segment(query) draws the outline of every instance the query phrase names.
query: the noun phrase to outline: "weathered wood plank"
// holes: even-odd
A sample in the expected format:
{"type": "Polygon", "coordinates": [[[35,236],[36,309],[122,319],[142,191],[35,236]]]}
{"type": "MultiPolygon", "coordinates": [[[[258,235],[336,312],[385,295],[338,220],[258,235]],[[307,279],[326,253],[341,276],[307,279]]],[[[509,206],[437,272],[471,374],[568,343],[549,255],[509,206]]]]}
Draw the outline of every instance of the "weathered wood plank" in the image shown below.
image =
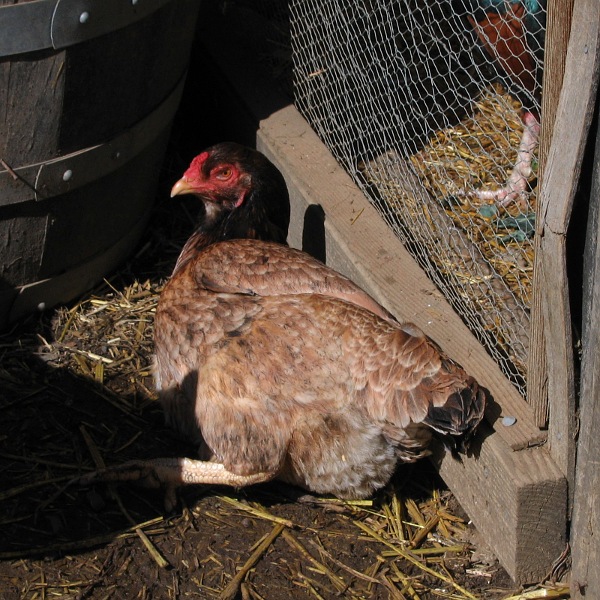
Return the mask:
{"type": "Polygon", "coordinates": [[[550,148],[558,104],[564,76],[567,50],[571,29],[571,22],[574,0],[549,0],[547,4],[547,27],[545,39],[543,88],[542,99],[542,127],[540,135],[539,158],[540,167],[539,176],[543,175],[544,166],[550,148]]]}
{"type": "Polygon", "coordinates": [[[497,435],[489,435],[483,442],[478,459],[459,462],[447,454],[441,454],[440,475],[451,485],[452,491],[511,576],[520,583],[541,581],[547,574],[552,564],[564,549],[566,541],[566,481],[545,448],[534,448],[512,453],[497,435]]]}
{"type": "MultiPolygon", "coordinates": [[[[544,67],[542,102],[542,125],[540,137],[538,179],[542,182],[544,175],[544,169],[554,129],[556,112],[564,75],[567,48],[571,26],[573,0],[549,0],[547,7],[547,28],[545,40],[544,67]]],[[[548,426],[547,364],[543,323],[543,278],[541,254],[541,235],[536,235],[534,243],[535,251],[533,290],[530,311],[530,338],[527,377],[527,401],[533,408],[536,424],[543,429],[548,426]]],[[[537,223],[541,223],[541,203],[538,203],[537,223]]]]}
{"type": "Polygon", "coordinates": [[[572,545],[572,581],[571,593],[573,600],[589,598],[600,590],[600,512],[598,508],[598,492],[600,485],[600,390],[600,275],[600,131],[596,131],[595,167],[593,176],[584,263],[583,298],[582,359],[579,403],[580,421],[575,484],[573,518],[571,533],[572,545]]]}
{"type": "Polygon", "coordinates": [[[574,4],[571,35],[566,59],[564,80],[557,110],[553,137],[548,156],[541,188],[541,252],[543,263],[543,305],[548,373],[549,425],[549,446],[551,453],[572,487],[575,466],[576,406],[571,325],[566,258],[566,235],[574,198],[578,185],[583,155],[593,112],[597,88],[600,60],[600,14],[596,0],[576,0],[574,4]]]}
{"type": "Polygon", "coordinates": [[[28,60],[0,60],[0,90],[2,90],[2,102],[0,106],[0,155],[11,167],[16,168],[55,158],[61,153],[59,137],[63,107],[66,51],[52,51],[38,54],[28,60]]]}

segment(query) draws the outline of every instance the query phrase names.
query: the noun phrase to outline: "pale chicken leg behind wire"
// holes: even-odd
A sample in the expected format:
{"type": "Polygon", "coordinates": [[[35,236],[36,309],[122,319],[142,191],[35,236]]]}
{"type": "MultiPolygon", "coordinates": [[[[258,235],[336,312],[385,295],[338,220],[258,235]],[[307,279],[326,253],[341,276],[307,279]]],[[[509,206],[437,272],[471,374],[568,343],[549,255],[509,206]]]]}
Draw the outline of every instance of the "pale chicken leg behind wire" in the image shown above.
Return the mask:
{"type": "Polygon", "coordinates": [[[539,142],[540,124],[537,118],[530,112],[526,112],[523,116],[524,130],[520,141],[516,160],[511,174],[503,187],[496,190],[483,189],[475,190],[470,194],[482,200],[494,200],[500,207],[505,207],[524,197],[532,171],[532,156],[539,142]]]}

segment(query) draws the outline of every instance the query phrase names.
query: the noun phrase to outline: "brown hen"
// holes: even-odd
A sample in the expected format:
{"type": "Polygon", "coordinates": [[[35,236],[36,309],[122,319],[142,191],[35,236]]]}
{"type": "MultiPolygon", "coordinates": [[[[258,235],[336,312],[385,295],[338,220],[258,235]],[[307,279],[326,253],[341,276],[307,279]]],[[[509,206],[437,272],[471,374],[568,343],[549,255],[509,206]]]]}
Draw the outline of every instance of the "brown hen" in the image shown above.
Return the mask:
{"type": "Polygon", "coordinates": [[[464,450],[484,411],[485,394],[474,379],[444,355],[414,324],[398,324],[377,302],[348,279],[304,253],[272,241],[274,231],[284,231],[273,210],[275,198],[287,203],[285,184],[277,169],[257,152],[232,144],[220,144],[200,154],[173,189],[172,194],[192,193],[205,202],[205,218],[183,248],[172,276],[161,295],[155,318],[156,382],[168,423],[199,445],[202,460],[170,459],[134,462],[86,476],[86,481],[139,480],[171,489],[184,483],[213,483],[243,486],[276,478],[318,493],[330,493],[342,498],[366,497],[388,482],[398,462],[411,462],[427,454],[432,433],[438,433],[451,446],[464,450]],[[268,180],[269,202],[258,192],[268,180]]]}

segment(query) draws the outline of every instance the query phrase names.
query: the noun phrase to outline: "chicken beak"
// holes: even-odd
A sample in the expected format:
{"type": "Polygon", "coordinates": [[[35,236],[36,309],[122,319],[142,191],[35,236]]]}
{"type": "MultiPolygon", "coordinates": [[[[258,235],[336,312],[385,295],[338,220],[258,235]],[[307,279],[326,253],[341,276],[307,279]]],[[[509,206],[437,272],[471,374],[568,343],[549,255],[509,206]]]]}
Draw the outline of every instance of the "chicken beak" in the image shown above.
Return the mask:
{"type": "Polygon", "coordinates": [[[189,193],[193,192],[193,188],[188,181],[186,181],[184,177],[175,183],[172,189],[170,194],[171,198],[178,195],[189,193]]]}

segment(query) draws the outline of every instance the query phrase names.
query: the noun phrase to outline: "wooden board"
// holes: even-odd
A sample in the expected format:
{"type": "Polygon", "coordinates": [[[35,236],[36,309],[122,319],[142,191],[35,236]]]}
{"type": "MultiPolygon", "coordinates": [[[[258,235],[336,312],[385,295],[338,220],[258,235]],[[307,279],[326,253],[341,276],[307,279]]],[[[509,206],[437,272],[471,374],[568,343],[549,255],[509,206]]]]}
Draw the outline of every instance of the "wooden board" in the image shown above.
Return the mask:
{"type": "Polygon", "coordinates": [[[575,468],[575,445],[577,425],[573,350],[572,345],[569,283],[566,260],[566,237],[575,194],[578,188],[582,162],[595,103],[600,65],[600,16],[597,0],[576,0],[573,7],[572,32],[569,42],[565,66],[565,75],[557,109],[552,142],[548,154],[540,193],[541,217],[539,221],[543,275],[541,279],[548,376],[549,423],[549,445],[552,455],[566,477],[572,490],[575,468]]]}
{"type": "Polygon", "coordinates": [[[572,532],[573,563],[571,596],[575,600],[593,597],[600,588],[600,512],[598,508],[598,491],[600,487],[600,404],[600,382],[598,376],[600,372],[600,158],[600,132],[596,130],[595,162],[590,203],[589,221],[584,260],[583,305],[583,349],[580,392],[580,426],[577,457],[572,532]]]}
{"type": "Polygon", "coordinates": [[[0,60],[0,88],[3,92],[3,116],[0,120],[0,157],[13,168],[55,158],[60,154],[59,140],[64,91],[66,51],[55,51],[31,60],[0,60]]]}
{"type": "MultiPolygon", "coordinates": [[[[545,40],[543,88],[542,97],[542,127],[540,135],[538,178],[542,182],[544,175],[544,169],[553,134],[556,112],[564,74],[567,47],[571,28],[571,20],[573,0],[549,0],[547,7],[547,27],[545,40]]],[[[541,236],[537,234],[534,241],[535,255],[533,289],[530,311],[531,318],[527,387],[527,400],[533,409],[537,426],[547,428],[549,415],[547,384],[548,380],[545,341],[543,327],[543,278],[541,254],[541,236]]],[[[541,223],[541,203],[538,203],[537,223],[541,223]]]]}
{"type": "Polygon", "coordinates": [[[353,278],[399,318],[415,322],[489,389],[497,401],[486,414],[492,426],[484,432],[479,456],[468,457],[461,464],[445,456],[439,461],[441,474],[513,578],[520,583],[537,581],[545,576],[552,562],[564,549],[566,530],[566,482],[545,448],[537,445],[544,439],[535,425],[532,411],[419,267],[348,175],[343,171],[294,107],[284,102],[265,73],[251,59],[257,55],[238,43],[231,18],[220,24],[218,18],[207,23],[201,34],[206,46],[206,55],[211,58],[223,80],[213,82],[213,89],[224,92],[220,102],[228,119],[241,123],[244,133],[253,130],[247,119],[254,119],[257,147],[268,155],[283,172],[290,189],[292,209],[290,232],[290,245],[313,250],[332,266],[353,278]],[[499,414],[517,416],[517,425],[504,428],[498,419],[499,414]]]}
{"type": "Polygon", "coordinates": [[[517,452],[510,451],[497,435],[488,435],[482,444],[479,457],[458,462],[448,455],[443,453],[440,468],[440,473],[508,572],[518,582],[537,582],[546,578],[552,564],[566,547],[566,481],[552,459],[546,448],[534,448],[517,452]]]}

